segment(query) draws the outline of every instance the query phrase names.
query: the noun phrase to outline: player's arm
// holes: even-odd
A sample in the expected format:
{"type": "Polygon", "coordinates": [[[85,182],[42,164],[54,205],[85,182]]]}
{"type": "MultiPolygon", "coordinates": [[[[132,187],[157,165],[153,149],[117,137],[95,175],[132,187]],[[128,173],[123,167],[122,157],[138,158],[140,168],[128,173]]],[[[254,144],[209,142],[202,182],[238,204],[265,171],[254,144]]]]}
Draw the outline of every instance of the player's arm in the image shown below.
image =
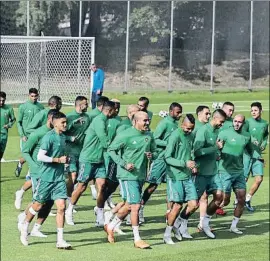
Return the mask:
{"type": "Polygon", "coordinates": [[[94,129],[101,143],[101,145],[104,149],[108,148],[109,140],[109,139],[106,132],[106,125],[104,121],[102,120],[100,121],[98,121],[97,124],[94,125],[94,129]]]}
{"type": "Polygon", "coordinates": [[[30,166],[32,166],[36,168],[38,168],[38,166],[31,156],[34,148],[38,142],[39,140],[38,136],[33,133],[34,134],[30,135],[28,139],[23,148],[22,152],[23,156],[30,166]]]}
{"type": "Polygon", "coordinates": [[[205,142],[205,137],[204,132],[203,132],[199,130],[198,131],[196,134],[195,140],[193,145],[194,151],[194,156],[197,157],[198,157],[206,155],[211,154],[218,151],[218,146],[216,145],[205,148],[204,146],[205,142]]]}
{"type": "Polygon", "coordinates": [[[265,150],[265,149],[267,145],[269,134],[269,126],[267,123],[267,127],[263,135],[263,140],[261,145],[261,149],[262,151],[265,150]]]}
{"type": "Polygon", "coordinates": [[[42,123],[43,119],[41,118],[41,114],[39,113],[37,113],[32,120],[29,125],[26,129],[25,131],[27,135],[29,135],[36,129],[41,126],[42,126],[42,123]]]}
{"type": "Polygon", "coordinates": [[[14,124],[16,120],[14,113],[14,111],[12,107],[11,107],[9,111],[10,112],[9,117],[9,123],[7,125],[8,128],[12,128],[12,127],[14,124]]]}
{"type": "Polygon", "coordinates": [[[160,122],[157,126],[155,131],[154,132],[153,137],[154,135],[155,142],[157,146],[164,147],[164,149],[167,145],[167,141],[165,141],[162,139],[164,132],[166,129],[166,124],[164,122],[160,122]]]}
{"type": "Polygon", "coordinates": [[[251,155],[252,157],[253,147],[251,140],[251,135],[249,133],[245,133],[247,134],[245,135],[247,139],[246,147],[245,147],[246,149],[246,151],[250,157],[251,155]]]}
{"type": "Polygon", "coordinates": [[[98,91],[99,89],[101,93],[103,91],[103,87],[105,76],[104,71],[100,69],[98,72],[99,73],[99,77],[97,78],[99,78],[98,85],[98,91]]]}
{"type": "Polygon", "coordinates": [[[26,134],[22,126],[22,124],[24,113],[24,106],[23,104],[19,106],[18,117],[17,126],[20,137],[22,137],[26,136],[26,134]]]}
{"type": "Polygon", "coordinates": [[[184,160],[180,160],[173,157],[173,154],[175,151],[176,146],[179,140],[177,136],[173,134],[169,137],[167,148],[166,146],[166,148],[165,155],[164,155],[166,163],[171,166],[179,168],[183,168],[186,166],[186,162],[184,160]]]}
{"type": "Polygon", "coordinates": [[[116,164],[121,166],[121,167],[125,168],[126,164],[127,164],[121,157],[119,153],[119,151],[125,147],[125,139],[119,135],[118,135],[109,146],[107,151],[109,155],[116,164]]]}

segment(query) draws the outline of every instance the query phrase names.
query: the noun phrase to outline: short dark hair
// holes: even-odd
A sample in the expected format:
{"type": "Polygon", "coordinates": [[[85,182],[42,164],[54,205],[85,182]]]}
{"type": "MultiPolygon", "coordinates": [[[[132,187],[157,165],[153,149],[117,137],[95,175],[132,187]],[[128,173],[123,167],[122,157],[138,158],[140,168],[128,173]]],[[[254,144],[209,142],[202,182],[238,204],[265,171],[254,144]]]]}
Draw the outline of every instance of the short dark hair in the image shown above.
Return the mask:
{"type": "Polygon", "coordinates": [[[230,106],[235,107],[233,103],[228,101],[227,101],[223,103],[222,107],[224,107],[226,105],[230,106]]]}
{"type": "Polygon", "coordinates": [[[198,116],[199,113],[205,109],[209,109],[209,107],[205,105],[201,105],[197,107],[196,110],[196,115],[198,116]]]}
{"type": "Polygon", "coordinates": [[[37,89],[35,88],[30,88],[29,90],[29,94],[33,93],[38,95],[39,93],[37,89]]]}
{"type": "Polygon", "coordinates": [[[107,108],[111,108],[114,109],[115,107],[115,103],[111,101],[107,100],[109,101],[106,101],[103,105],[103,109],[107,108]]]}
{"type": "Polygon", "coordinates": [[[63,113],[59,111],[57,113],[53,114],[52,120],[53,118],[53,120],[57,119],[66,118],[66,115],[63,113]]]}
{"type": "Polygon", "coordinates": [[[169,111],[173,110],[176,106],[177,107],[181,109],[182,112],[182,107],[179,103],[175,102],[171,103],[171,104],[169,108],[169,111]]]}
{"type": "Polygon", "coordinates": [[[262,104],[259,102],[254,102],[251,104],[251,108],[254,107],[258,107],[261,112],[262,108],[262,104]]]}
{"type": "Polygon", "coordinates": [[[56,113],[60,112],[56,109],[51,109],[48,111],[47,118],[50,116],[54,116],[56,113]]]}
{"type": "Polygon", "coordinates": [[[193,115],[191,114],[186,114],[186,118],[191,122],[189,123],[195,124],[195,119],[193,115]]]}
{"type": "Polygon", "coordinates": [[[103,106],[105,102],[109,101],[109,98],[105,96],[102,96],[97,100],[96,104],[98,107],[101,106],[103,106]]]}
{"type": "Polygon", "coordinates": [[[213,116],[216,116],[214,115],[218,114],[225,118],[226,120],[227,116],[226,114],[222,109],[218,109],[213,112],[213,116]]]}
{"type": "Polygon", "coordinates": [[[48,101],[48,105],[51,106],[49,105],[59,104],[60,102],[61,101],[62,101],[61,97],[55,95],[55,96],[50,97],[48,101]]]}
{"type": "Polygon", "coordinates": [[[144,97],[140,97],[138,101],[144,101],[146,104],[147,107],[149,104],[149,99],[148,98],[143,96],[144,97]]]}
{"type": "Polygon", "coordinates": [[[79,102],[84,101],[82,100],[87,100],[87,97],[83,96],[77,96],[75,100],[75,105],[79,102]]]}
{"type": "Polygon", "coordinates": [[[0,97],[4,98],[5,100],[6,98],[6,93],[2,91],[0,91],[0,97]]]}

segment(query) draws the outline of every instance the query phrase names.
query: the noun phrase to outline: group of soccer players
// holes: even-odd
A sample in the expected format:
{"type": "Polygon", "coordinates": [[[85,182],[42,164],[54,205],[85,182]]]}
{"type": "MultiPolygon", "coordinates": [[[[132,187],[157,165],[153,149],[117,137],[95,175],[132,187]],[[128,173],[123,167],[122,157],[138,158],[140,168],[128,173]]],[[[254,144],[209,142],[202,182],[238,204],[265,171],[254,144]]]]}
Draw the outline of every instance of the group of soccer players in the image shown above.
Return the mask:
{"type": "MultiPolygon", "coordinates": [[[[163,241],[167,244],[176,244],[172,239],[172,232],[177,240],[193,237],[188,233],[188,218],[199,208],[200,213],[199,230],[204,232],[208,238],[216,238],[209,224],[212,216],[220,209],[229,204],[232,190],[235,194],[235,209],[230,231],[237,234],[244,233],[236,227],[245,207],[252,212],[251,199],[263,181],[263,170],[264,164],[262,154],[267,145],[268,135],[268,123],[261,118],[262,106],[258,101],[251,104],[251,118],[247,119],[241,114],[232,117],[234,112],[234,103],[226,102],[211,114],[209,106],[199,105],[196,111],[197,119],[191,114],[186,114],[181,120],[183,109],[179,103],[173,102],[169,108],[168,115],[159,122],[154,132],[151,132],[150,125],[153,114],[148,110],[149,100],[145,97],[139,98],[138,102],[127,106],[127,118],[122,120],[119,116],[120,101],[101,96],[95,109],[88,112],[88,98],[79,95],[75,101],[75,109],[66,115],[61,112],[62,102],[61,97],[55,96],[50,97],[46,110],[38,101],[39,92],[32,87],[29,91],[29,100],[20,106],[17,122],[21,141],[22,156],[14,174],[19,177],[24,161],[28,163],[29,169],[28,178],[20,190],[16,191],[15,207],[20,210],[23,194],[32,186],[33,200],[18,217],[21,244],[28,245],[29,227],[32,220],[37,216],[35,223],[30,233],[31,236],[46,237],[40,230],[55,203],[57,210],[56,218],[57,228],[57,248],[67,249],[72,246],[63,239],[64,223],[74,225],[75,206],[89,184],[97,190],[95,210],[97,227],[103,227],[107,234],[107,238],[110,243],[115,243],[115,233],[123,233],[120,227],[124,220],[132,226],[134,237],[134,246],[141,249],[150,248],[149,244],[140,238],[139,225],[144,222],[144,208],[152,194],[163,181],[167,183],[167,199],[166,225],[163,241]],[[113,206],[110,197],[120,185],[122,201],[113,206]],[[251,172],[255,178],[249,192],[246,194],[246,182],[251,172]],[[111,207],[109,211],[103,211],[106,205],[111,207]],[[148,184],[143,192],[143,186],[148,184]]],[[[5,104],[6,96],[5,92],[0,92],[1,122],[1,158],[3,155],[9,130],[16,120],[12,108],[5,104]]]]}

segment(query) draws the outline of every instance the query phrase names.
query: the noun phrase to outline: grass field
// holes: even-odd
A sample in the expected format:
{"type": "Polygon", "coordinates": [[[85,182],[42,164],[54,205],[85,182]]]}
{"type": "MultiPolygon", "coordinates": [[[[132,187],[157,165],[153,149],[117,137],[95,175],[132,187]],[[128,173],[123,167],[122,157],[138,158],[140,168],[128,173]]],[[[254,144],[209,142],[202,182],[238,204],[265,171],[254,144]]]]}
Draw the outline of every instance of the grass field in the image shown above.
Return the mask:
{"type": "MultiPolygon", "coordinates": [[[[194,215],[190,222],[190,232],[194,236],[194,240],[185,240],[173,246],[169,246],[162,243],[162,239],[165,227],[165,204],[166,188],[163,184],[154,194],[145,208],[146,223],[140,228],[142,238],[151,244],[152,250],[138,250],[133,247],[133,237],[131,228],[123,225],[123,229],[128,234],[124,236],[116,236],[117,243],[113,245],[107,243],[105,232],[98,228],[94,227],[95,218],[93,212],[94,203],[88,190],[80,199],[75,216],[76,227],[65,226],[65,239],[72,244],[74,251],[60,251],[55,248],[56,239],[55,218],[50,216],[43,227],[43,232],[49,236],[45,239],[31,238],[29,247],[23,247],[19,240],[19,233],[17,229],[17,216],[19,212],[14,207],[14,192],[23,184],[26,171],[26,165],[20,178],[14,176],[15,163],[7,163],[1,164],[1,261],[19,261],[23,260],[32,261],[42,261],[53,260],[62,261],[85,258],[89,260],[109,260],[113,261],[120,260],[145,260],[149,261],[168,260],[198,261],[203,260],[214,261],[224,258],[233,261],[242,261],[257,260],[264,261],[269,260],[269,148],[264,155],[266,160],[265,179],[258,193],[252,201],[257,210],[252,214],[246,210],[238,226],[244,230],[244,235],[240,236],[228,232],[233,213],[232,204],[227,207],[228,214],[224,217],[214,217],[212,223],[217,236],[215,240],[206,239],[205,235],[195,232],[198,221],[198,212],[194,215]]],[[[184,113],[193,112],[199,104],[206,104],[211,105],[213,101],[235,101],[236,112],[249,116],[249,106],[252,101],[261,101],[264,108],[263,118],[269,119],[269,94],[265,92],[258,92],[254,93],[226,93],[209,95],[209,93],[189,94],[155,94],[151,95],[143,94],[150,98],[151,104],[149,109],[156,113],[162,110],[166,110],[172,101],[177,101],[183,104],[184,113]]],[[[15,159],[20,156],[19,147],[19,139],[16,127],[13,127],[10,131],[8,146],[4,158],[9,159],[15,159]]],[[[121,115],[125,114],[125,105],[136,102],[137,95],[116,96],[122,101],[121,115]]],[[[27,192],[24,197],[22,209],[31,199],[31,193],[27,192]]],[[[152,123],[152,129],[154,129],[160,118],[155,116],[152,123]]],[[[67,112],[74,108],[66,106],[62,111],[67,112]]],[[[119,199],[118,192],[113,196],[116,203],[119,199]]],[[[248,188],[253,180],[249,179],[248,188]]]]}

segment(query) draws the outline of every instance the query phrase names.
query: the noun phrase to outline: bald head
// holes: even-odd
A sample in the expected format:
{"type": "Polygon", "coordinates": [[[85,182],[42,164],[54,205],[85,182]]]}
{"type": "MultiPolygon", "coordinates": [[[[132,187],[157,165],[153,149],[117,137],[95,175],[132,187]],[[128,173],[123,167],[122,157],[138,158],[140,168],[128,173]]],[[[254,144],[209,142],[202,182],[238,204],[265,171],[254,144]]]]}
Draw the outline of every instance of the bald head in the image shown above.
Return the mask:
{"type": "Polygon", "coordinates": [[[138,105],[132,104],[133,105],[128,105],[127,108],[127,115],[130,120],[132,120],[133,115],[138,112],[140,111],[140,109],[138,105]]]}
{"type": "Polygon", "coordinates": [[[240,114],[236,115],[233,119],[233,126],[235,131],[240,132],[244,124],[245,120],[245,116],[241,115],[243,114],[240,114]]]}
{"type": "Polygon", "coordinates": [[[147,113],[142,111],[138,111],[140,112],[136,112],[133,117],[133,124],[134,128],[135,128],[140,131],[144,132],[149,130],[150,120],[147,113]]]}

